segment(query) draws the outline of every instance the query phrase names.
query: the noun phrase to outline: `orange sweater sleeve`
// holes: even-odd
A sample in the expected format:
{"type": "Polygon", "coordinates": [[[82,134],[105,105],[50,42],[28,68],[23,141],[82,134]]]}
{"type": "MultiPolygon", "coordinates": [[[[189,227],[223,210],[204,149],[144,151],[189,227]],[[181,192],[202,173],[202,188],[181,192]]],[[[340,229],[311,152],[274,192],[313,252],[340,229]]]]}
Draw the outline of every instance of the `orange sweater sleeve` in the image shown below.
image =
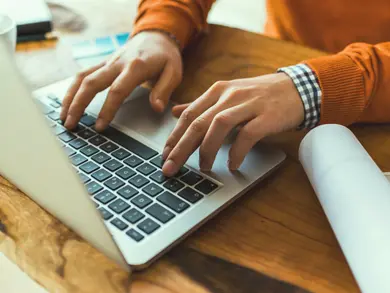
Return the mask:
{"type": "Polygon", "coordinates": [[[149,30],[161,30],[174,35],[179,42],[181,47],[184,48],[195,35],[203,31],[207,28],[207,16],[215,0],[141,0],[138,7],[138,13],[136,17],[132,36],[142,31],[149,30]]]}
{"type": "Polygon", "coordinates": [[[379,123],[390,122],[390,42],[374,45],[359,43],[355,43],[348,46],[340,53],[333,55],[321,57],[309,60],[305,62],[317,75],[322,90],[321,113],[321,117],[320,124],[333,123],[348,125],[357,122],[372,122],[379,123]]]}

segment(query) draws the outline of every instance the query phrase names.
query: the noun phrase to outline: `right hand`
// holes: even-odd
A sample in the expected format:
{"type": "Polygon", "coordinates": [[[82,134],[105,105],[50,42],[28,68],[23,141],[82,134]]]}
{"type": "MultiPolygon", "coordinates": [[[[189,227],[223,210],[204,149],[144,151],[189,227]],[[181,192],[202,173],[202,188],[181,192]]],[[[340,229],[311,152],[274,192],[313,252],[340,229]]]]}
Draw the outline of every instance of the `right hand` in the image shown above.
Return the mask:
{"type": "Polygon", "coordinates": [[[138,34],[133,38],[119,51],[107,61],[78,74],[75,80],[69,89],[63,101],[63,106],[60,116],[61,120],[65,122],[65,128],[72,129],[76,127],[85,110],[96,94],[111,86],[106,100],[98,116],[95,127],[97,131],[101,131],[108,126],[126,97],[139,85],[147,81],[157,80],[150,94],[150,102],[153,109],[158,112],[162,112],[165,108],[173,91],[180,83],[182,79],[182,62],[180,50],[175,42],[163,33],[150,31],[146,31],[138,34]]]}

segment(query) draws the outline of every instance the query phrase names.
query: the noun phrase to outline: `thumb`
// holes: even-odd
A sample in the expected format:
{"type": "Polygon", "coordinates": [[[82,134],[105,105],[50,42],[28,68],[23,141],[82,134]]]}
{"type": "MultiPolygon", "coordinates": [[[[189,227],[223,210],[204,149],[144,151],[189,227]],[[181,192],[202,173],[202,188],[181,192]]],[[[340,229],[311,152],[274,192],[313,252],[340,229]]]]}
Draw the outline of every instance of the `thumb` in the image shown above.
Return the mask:
{"type": "Polygon", "coordinates": [[[188,108],[188,106],[192,103],[187,103],[185,104],[177,105],[172,108],[172,112],[173,116],[176,116],[174,117],[179,118],[184,111],[184,110],[188,108]]]}
{"type": "Polygon", "coordinates": [[[171,63],[167,63],[162,72],[150,95],[150,102],[154,110],[158,112],[162,112],[165,108],[172,94],[172,93],[181,81],[181,74],[171,63]]]}

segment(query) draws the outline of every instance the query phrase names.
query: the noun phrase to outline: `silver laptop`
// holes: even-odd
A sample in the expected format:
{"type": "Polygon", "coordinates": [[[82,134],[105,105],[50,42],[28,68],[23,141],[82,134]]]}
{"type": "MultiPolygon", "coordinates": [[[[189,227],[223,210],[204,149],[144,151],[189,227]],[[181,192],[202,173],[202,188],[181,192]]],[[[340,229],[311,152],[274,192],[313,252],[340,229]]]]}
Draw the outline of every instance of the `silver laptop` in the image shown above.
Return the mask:
{"type": "Polygon", "coordinates": [[[110,127],[102,133],[96,133],[94,129],[95,119],[104,101],[106,92],[99,93],[89,106],[78,127],[70,133],[61,124],[59,117],[62,99],[72,79],[65,80],[40,89],[32,94],[22,77],[6,44],[0,40],[0,173],[21,189],[33,200],[101,251],[125,267],[138,269],[146,266],[203,223],[236,199],[257,182],[281,164],[285,157],[284,153],[259,144],[249,153],[239,171],[231,173],[226,166],[230,144],[228,139],[218,154],[212,172],[205,174],[198,170],[198,152],[194,153],[174,178],[165,178],[161,171],[161,153],[166,140],[176,123],[169,110],[162,114],[155,114],[149,105],[148,90],[139,87],[126,99],[110,127]]]}

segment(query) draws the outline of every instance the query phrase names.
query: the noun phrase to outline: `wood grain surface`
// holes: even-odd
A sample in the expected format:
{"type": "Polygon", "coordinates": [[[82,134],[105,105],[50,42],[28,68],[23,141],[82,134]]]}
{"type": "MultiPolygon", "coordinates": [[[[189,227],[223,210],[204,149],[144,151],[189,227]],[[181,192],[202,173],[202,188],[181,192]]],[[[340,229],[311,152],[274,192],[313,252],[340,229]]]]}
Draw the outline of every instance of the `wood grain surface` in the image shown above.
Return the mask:
{"type": "MultiPolygon", "coordinates": [[[[297,158],[297,149],[305,132],[290,132],[265,139],[266,142],[284,150],[288,155],[286,162],[277,172],[253,188],[239,200],[214,218],[146,270],[133,274],[131,286],[129,275],[43,210],[17,189],[4,179],[0,179],[0,249],[29,275],[51,292],[129,292],[188,292],[292,292],[346,293],[359,291],[321,207],[297,158]]],[[[273,72],[279,67],[293,64],[305,59],[321,55],[321,52],[293,44],[226,27],[211,26],[208,34],[197,41],[185,53],[185,79],[173,97],[179,102],[193,101],[215,81],[256,76],[273,72]]],[[[66,6],[83,16],[87,29],[79,33],[64,33],[59,42],[33,43],[18,46],[17,61],[34,89],[72,75],[78,70],[70,54],[70,42],[80,38],[130,30],[136,7],[125,1],[64,1],[66,6]]],[[[370,125],[351,128],[384,172],[390,170],[389,150],[390,144],[387,134],[390,130],[390,126],[370,125]]]]}

